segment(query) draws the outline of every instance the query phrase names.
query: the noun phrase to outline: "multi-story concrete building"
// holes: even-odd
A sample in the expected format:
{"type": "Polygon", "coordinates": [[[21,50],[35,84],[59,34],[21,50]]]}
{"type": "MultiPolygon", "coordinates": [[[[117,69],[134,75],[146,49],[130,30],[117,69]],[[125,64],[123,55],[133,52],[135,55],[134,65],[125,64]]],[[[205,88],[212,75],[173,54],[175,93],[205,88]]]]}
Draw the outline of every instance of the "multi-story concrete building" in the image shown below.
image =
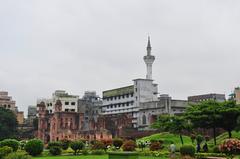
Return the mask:
{"type": "Polygon", "coordinates": [[[158,92],[157,84],[154,84],[152,78],[152,65],[155,59],[155,58],[151,53],[151,47],[150,40],[148,37],[147,54],[145,57],[144,55],[144,60],[146,64],[147,72],[146,79],[134,79],[133,81],[133,85],[128,86],[109,90],[103,91],[103,103],[102,107],[101,112],[104,115],[127,114],[131,116],[132,118],[132,123],[135,128],[138,126],[138,115],[140,103],[147,102],[157,101],[158,100],[157,96],[158,92]]]}
{"type": "Polygon", "coordinates": [[[210,94],[205,94],[201,95],[189,96],[188,98],[188,102],[200,102],[204,101],[213,100],[220,102],[222,102],[226,100],[225,95],[226,94],[220,94],[212,93],[210,94]]]}
{"type": "Polygon", "coordinates": [[[165,114],[176,115],[182,114],[185,110],[186,109],[188,104],[187,100],[178,100],[172,99],[169,95],[165,94],[162,94],[157,101],[148,102],[140,103],[139,113],[138,124],[139,130],[150,130],[151,128],[151,124],[157,120],[157,116],[165,114]]]}
{"type": "Polygon", "coordinates": [[[233,92],[233,93],[230,94],[229,97],[230,95],[230,100],[235,100],[237,104],[240,104],[240,87],[236,87],[233,92]]]}
{"type": "Polygon", "coordinates": [[[19,125],[23,125],[25,121],[24,116],[24,112],[23,111],[20,111],[16,112],[16,114],[17,120],[19,125]]]}
{"type": "Polygon", "coordinates": [[[16,103],[12,98],[12,97],[8,95],[8,92],[4,91],[0,91],[0,107],[2,107],[6,109],[12,110],[15,113],[17,121],[18,121],[18,124],[22,125],[24,122],[24,112],[22,111],[18,111],[18,109],[16,105],[16,103]]]}
{"type": "Polygon", "coordinates": [[[2,91],[0,91],[0,107],[2,107],[8,109],[9,109],[15,112],[16,108],[16,104],[15,106],[16,103],[13,99],[12,101],[12,97],[8,95],[8,92],[2,91]]]}
{"type": "Polygon", "coordinates": [[[88,130],[90,129],[90,125],[91,121],[92,121],[96,122],[98,117],[101,110],[100,109],[102,104],[102,100],[100,98],[96,93],[95,91],[86,91],[81,99],[79,99],[78,104],[78,112],[82,113],[84,114],[83,121],[84,119],[83,128],[84,130],[88,130]]]}
{"type": "Polygon", "coordinates": [[[67,91],[61,90],[57,90],[52,94],[52,98],[48,99],[38,99],[37,103],[40,104],[40,102],[42,102],[46,103],[47,107],[47,111],[48,109],[49,113],[53,113],[55,111],[54,109],[54,105],[55,105],[57,100],[60,100],[62,104],[62,110],[68,112],[77,112],[79,96],[75,95],[71,95],[66,92],[67,91]]]}
{"type": "Polygon", "coordinates": [[[27,122],[30,126],[31,125],[33,124],[33,120],[37,117],[37,107],[35,106],[28,106],[28,109],[27,122]]]}
{"type": "Polygon", "coordinates": [[[236,103],[239,104],[240,104],[240,87],[237,87],[237,89],[236,87],[234,91],[236,103]]]}

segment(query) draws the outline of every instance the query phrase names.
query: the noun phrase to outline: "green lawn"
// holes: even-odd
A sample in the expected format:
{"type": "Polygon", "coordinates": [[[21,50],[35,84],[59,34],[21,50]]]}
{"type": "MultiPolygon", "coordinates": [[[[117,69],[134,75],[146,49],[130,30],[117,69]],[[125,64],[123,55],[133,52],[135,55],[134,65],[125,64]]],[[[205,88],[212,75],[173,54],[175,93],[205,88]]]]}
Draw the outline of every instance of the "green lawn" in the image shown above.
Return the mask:
{"type": "MultiPolygon", "coordinates": [[[[161,140],[163,141],[163,145],[166,147],[167,147],[172,143],[170,142],[174,142],[178,148],[182,145],[181,142],[179,135],[175,135],[167,132],[163,132],[163,133],[154,134],[150,136],[144,137],[138,140],[139,141],[146,141],[157,140],[161,140]]],[[[184,145],[185,144],[192,144],[191,139],[191,138],[187,136],[183,136],[184,145]]]]}
{"type": "MultiPolygon", "coordinates": [[[[52,157],[54,156],[39,157],[35,157],[32,159],[108,159],[108,156],[106,155],[85,155],[87,156],[82,155],[80,156],[58,156],[52,157]]],[[[139,159],[168,159],[165,157],[158,157],[144,156],[140,156],[139,159]]]]}
{"type": "MultiPolygon", "coordinates": [[[[228,133],[226,132],[222,134],[218,136],[217,136],[216,140],[217,138],[217,145],[221,144],[225,139],[228,139],[228,133]]],[[[232,131],[232,138],[235,138],[240,139],[240,132],[232,131]]],[[[209,142],[210,144],[214,144],[214,140],[212,138],[209,142]]]]}

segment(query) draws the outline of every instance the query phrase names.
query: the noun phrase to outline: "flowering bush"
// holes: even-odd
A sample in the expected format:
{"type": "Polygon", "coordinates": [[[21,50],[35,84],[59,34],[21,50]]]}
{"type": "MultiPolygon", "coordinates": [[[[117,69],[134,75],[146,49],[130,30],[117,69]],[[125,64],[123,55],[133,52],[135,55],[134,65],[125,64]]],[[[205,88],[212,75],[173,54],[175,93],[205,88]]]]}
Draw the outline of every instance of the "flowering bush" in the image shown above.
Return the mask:
{"type": "Polygon", "coordinates": [[[136,143],[132,140],[127,140],[127,142],[126,140],[122,146],[123,151],[135,151],[136,146],[137,147],[136,143]]]}
{"type": "Polygon", "coordinates": [[[240,154],[240,140],[236,139],[226,139],[219,147],[220,151],[224,153],[231,158],[235,157],[234,156],[234,155],[239,154],[240,154]]]}
{"type": "Polygon", "coordinates": [[[156,151],[162,149],[162,144],[161,146],[160,142],[152,142],[150,145],[149,149],[152,151],[156,151]]]}

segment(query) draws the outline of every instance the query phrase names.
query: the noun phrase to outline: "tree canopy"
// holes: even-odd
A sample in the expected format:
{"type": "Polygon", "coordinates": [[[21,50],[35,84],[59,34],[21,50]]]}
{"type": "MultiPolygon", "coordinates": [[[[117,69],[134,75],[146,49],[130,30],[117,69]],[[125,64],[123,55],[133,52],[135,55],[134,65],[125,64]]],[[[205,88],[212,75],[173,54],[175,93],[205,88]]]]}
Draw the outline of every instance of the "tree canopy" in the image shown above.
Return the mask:
{"type": "Polygon", "coordinates": [[[187,130],[191,130],[191,126],[189,122],[182,116],[175,116],[165,115],[160,115],[155,123],[153,123],[152,127],[163,131],[167,131],[174,134],[178,134],[180,138],[182,144],[184,144],[183,141],[182,137],[182,133],[187,130]]]}
{"type": "Polygon", "coordinates": [[[16,136],[17,132],[17,127],[18,123],[17,122],[16,115],[10,110],[3,108],[0,107],[0,140],[8,138],[12,138],[16,136]]]}

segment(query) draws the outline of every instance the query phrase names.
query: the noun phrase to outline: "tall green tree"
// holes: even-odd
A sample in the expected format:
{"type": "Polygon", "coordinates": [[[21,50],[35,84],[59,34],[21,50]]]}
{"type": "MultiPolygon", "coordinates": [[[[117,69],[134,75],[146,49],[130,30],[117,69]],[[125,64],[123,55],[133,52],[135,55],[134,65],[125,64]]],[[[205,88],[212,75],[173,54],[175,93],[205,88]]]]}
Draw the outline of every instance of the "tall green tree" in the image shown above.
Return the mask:
{"type": "Polygon", "coordinates": [[[213,131],[214,144],[216,145],[216,129],[219,125],[221,117],[219,110],[221,104],[219,102],[213,101],[207,101],[199,103],[190,105],[190,106],[185,113],[185,117],[190,120],[193,125],[194,128],[201,128],[212,129],[213,131]]]}
{"type": "Polygon", "coordinates": [[[0,140],[7,138],[9,138],[16,137],[17,131],[17,125],[18,125],[17,121],[16,116],[11,110],[6,110],[8,109],[2,108],[0,106],[0,140]]]}
{"type": "Polygon", "coordinates": [[[232,131],[236,128],[238,124],[237,120],[240,115],[240,106],[235,103],[237,102],[233,101],[228,101],[221,103],[221,104],[218,110],[221,117],[219,121],[219,126],[228,132],[229,138],[233,137],[232,136],[232,131]]]}
{"type": "Polygon", "coordinates": [[[152,124],[152,127],[158,129],[162,131],[167,131],[171,133],[179,135],[182,145],[184,144],[183,138],[182,136],[183,132],[187,130],[189,131],[191,130],[191,126],[190,124],[184,117],[180,116],[160,115],[162,116],[159,116],[156,122],[152,124]]]}

